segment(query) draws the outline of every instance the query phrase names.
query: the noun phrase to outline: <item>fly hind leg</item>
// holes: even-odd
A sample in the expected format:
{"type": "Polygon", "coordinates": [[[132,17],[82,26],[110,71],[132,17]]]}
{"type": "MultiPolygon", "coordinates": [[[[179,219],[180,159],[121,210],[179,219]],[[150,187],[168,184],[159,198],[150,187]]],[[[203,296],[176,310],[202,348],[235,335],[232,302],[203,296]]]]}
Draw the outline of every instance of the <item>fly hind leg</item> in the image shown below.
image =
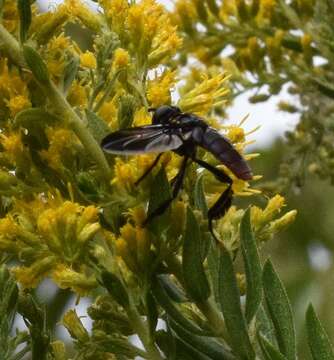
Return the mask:
{"type": "Polygon", "coordinates": [[[153,169],[158,163],[158,162],[162,155],[162,153],[160,153],[155,159],[154,161],[144,173],[135,183],[136,186],[139,185],[140,182],[146,178],[146,177],[153,169]]]}
{"type": "Polygon", "coordinates": [[[143,225],[144,227],[156,217],[161,215],[164,213],[171,203],[177,196],[182,186],[185,174],[187,163],[188,157],[185,157],[182,162],[181,167],[175,179],[173,186],[172,195],[169,199],[165,201],[157,208],[148,215],[143,225]]]}
{"type": "Polygon", "coordinates": [[[228,185],[227,189],[222,193],[218,199],[208,211],[208,224],[209,230],[216,241],[219,241],[214,233],[213,228],[213,220],[224,216],[230,207],[232,202],[233,194],[232,186],[233,180],[222,170],[218,169],[202,160],[194,158],[193,161],[194,161],[201,166],[212,173],[217,179],[223,183],[229,184],[228,185]]]}

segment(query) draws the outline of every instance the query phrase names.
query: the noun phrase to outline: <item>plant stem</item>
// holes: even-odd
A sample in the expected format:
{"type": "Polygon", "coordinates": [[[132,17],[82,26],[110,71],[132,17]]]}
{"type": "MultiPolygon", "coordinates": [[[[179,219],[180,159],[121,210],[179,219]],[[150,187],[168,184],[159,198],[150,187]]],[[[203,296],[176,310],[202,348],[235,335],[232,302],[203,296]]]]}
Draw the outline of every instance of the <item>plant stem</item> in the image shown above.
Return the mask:
{"type": "Polygon", "coordinates": [[[18,42],[6,29],[1,23],[0,26],[0,47],[2,47],[5,52],[14,63],[21,67],[26,67],[25,61],[18,42]]]}
{"type": "Polygon", "coordinates": [[[83,122],[80,118],[72,108],[56,86],[55,86],[53,82],[50,82],[48,94],[48,97],[51,102],[64,117],[69,126],[76,134],[80,140],[87,150],[99,165],[103,173],[106,180],[110,180],[111,174],[109,166],[103,153],[99,145],[96,141],[83,122]]]}
{"type": "Polygon", "coordinates": [[[158,349],[155,344],[152,340],[148,330],[137,311],[134,307],[130,305],[129,307],[125,309],[133,328],[138,335],[147,353],[147,358],[151,360],[162,360],[164,359],[161,355],[158,349]]]}
{"type": "MultiPolygon", "coordinates": [[[[198,308],[206,318],[212,330],[216,336],[224,339],[228,339],[224,320],[222,314],[218,311],[216,307],[210,298],[203,302],[195,302],[198,308]]],[[[179,260],[174,256],[170,256],[167,262],[168,266],[171,271],[182,285],[184,285],[182,269],[182,266],[179,260]]]]}
{"type": "MultiPolygon", "coordinates": [[[[48,84],[39,84],[45,89],[45,94],[53,105],[67,122],[67,123],[76,134],[88,152],[100,167],[106,181],[110,181],[111,172],[105,157],[99,145],[80,118],[69,104],[63,94],[59,90],[51,80],[48,84]]],[[[2,47],[13,62],[17,64],[18,66],[26,68],[24,57],[17,40],[0,24],[0,39],[2,47]]]]}

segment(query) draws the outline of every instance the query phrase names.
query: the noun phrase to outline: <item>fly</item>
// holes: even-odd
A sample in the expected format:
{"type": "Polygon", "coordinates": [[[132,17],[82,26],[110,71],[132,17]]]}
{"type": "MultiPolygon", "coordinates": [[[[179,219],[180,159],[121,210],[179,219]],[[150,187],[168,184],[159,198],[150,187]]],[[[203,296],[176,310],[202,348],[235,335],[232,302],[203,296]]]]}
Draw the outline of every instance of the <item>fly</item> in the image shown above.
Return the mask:
{"type": "Polygon", "coordinates": [[[213,220],[224,216],[231,205],[233,195],[232,186],[232,178],[223,171],[196,157],[196,150],[199,146],[210,152],[238,178],[246,181],[252,179],[252,172],[246,161],[227,138],[211,127],[201,118],[191,113],[183,113],[178,107],[165,105],[155,109],[150,109],[153,113],[152,124],[147,126],[128,128],[111,133],[103,139],[101,145],[104,151],[114,154],[127,155],[134,155],[146,153],[159,153],[152,164],[136,182],[137,185],[148,175],[157,164],[163,152],[172,151],[183,157],[179,171],[172,183],[172,196],[151,213],[150,213],[145,221],[144,225],[163,213],[177,196],[182,186],[188,161],[193,161],[210,172],[220,181],[228,185],[226,189],[208,211],[208,221],[209,229],[215,239],[217,239],[213,231],[213,220]]]}

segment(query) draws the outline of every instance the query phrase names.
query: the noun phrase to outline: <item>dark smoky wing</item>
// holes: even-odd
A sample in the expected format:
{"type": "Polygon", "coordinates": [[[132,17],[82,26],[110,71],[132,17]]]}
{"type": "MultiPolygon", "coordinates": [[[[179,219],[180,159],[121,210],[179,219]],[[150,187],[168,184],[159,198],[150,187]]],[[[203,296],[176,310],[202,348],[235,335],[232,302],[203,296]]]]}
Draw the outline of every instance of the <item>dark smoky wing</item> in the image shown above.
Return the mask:
{"type": "Polygon", "coordinates": [[[108,153],[128,155],[147,153],[156,152],[163,152],[175,149],[182,145],[182,140],[173,129],[160,124],[158,125],[150,125],[141,127],[137,127],[121,130],[110,134],[103,139],[101,143],[102,148],[108,153]]]}

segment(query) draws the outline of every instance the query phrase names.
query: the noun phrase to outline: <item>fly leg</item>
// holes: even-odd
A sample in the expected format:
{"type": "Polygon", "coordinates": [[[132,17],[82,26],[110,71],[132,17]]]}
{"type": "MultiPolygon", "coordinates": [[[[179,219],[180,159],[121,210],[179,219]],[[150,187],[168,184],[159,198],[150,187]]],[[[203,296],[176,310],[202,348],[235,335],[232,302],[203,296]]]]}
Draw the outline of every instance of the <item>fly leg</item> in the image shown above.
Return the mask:
{"type": "Polygon", "coordinates": [[[194,159],[192,160],[209,171],[220,181],[229,184],[227,188],[218,199],[214,204],[208,211],[208,224],[209,230],[216,241],[218,240],[213,231],[213,220],[224,216],[230,207],[232,202],[233,193],[232,186],[233,181],[225,172],[199,159],[194,159]]]}
{"type": "Polygon", "coordinates": [[[169,199],[165,201],[156,209],[151,213],[148,216],[145,221],[143,225],[145,226],[146,225],[150,222],[156,217],[164,213],[171,203],[177,196],[182,186],[188,159],[188,157],[184,157],[179,171],[175,179],[173,186],[172,195],[169,199]]]}
{"type": "Polygon", "coordinates": [[[162,153],[160,153],[155,159],[153,163],[150,166],[144,173],[135,183],[136,186],[139,185],[139,184],[153,169],[157,164],[160,159],[162,155],[162,153]]]}

